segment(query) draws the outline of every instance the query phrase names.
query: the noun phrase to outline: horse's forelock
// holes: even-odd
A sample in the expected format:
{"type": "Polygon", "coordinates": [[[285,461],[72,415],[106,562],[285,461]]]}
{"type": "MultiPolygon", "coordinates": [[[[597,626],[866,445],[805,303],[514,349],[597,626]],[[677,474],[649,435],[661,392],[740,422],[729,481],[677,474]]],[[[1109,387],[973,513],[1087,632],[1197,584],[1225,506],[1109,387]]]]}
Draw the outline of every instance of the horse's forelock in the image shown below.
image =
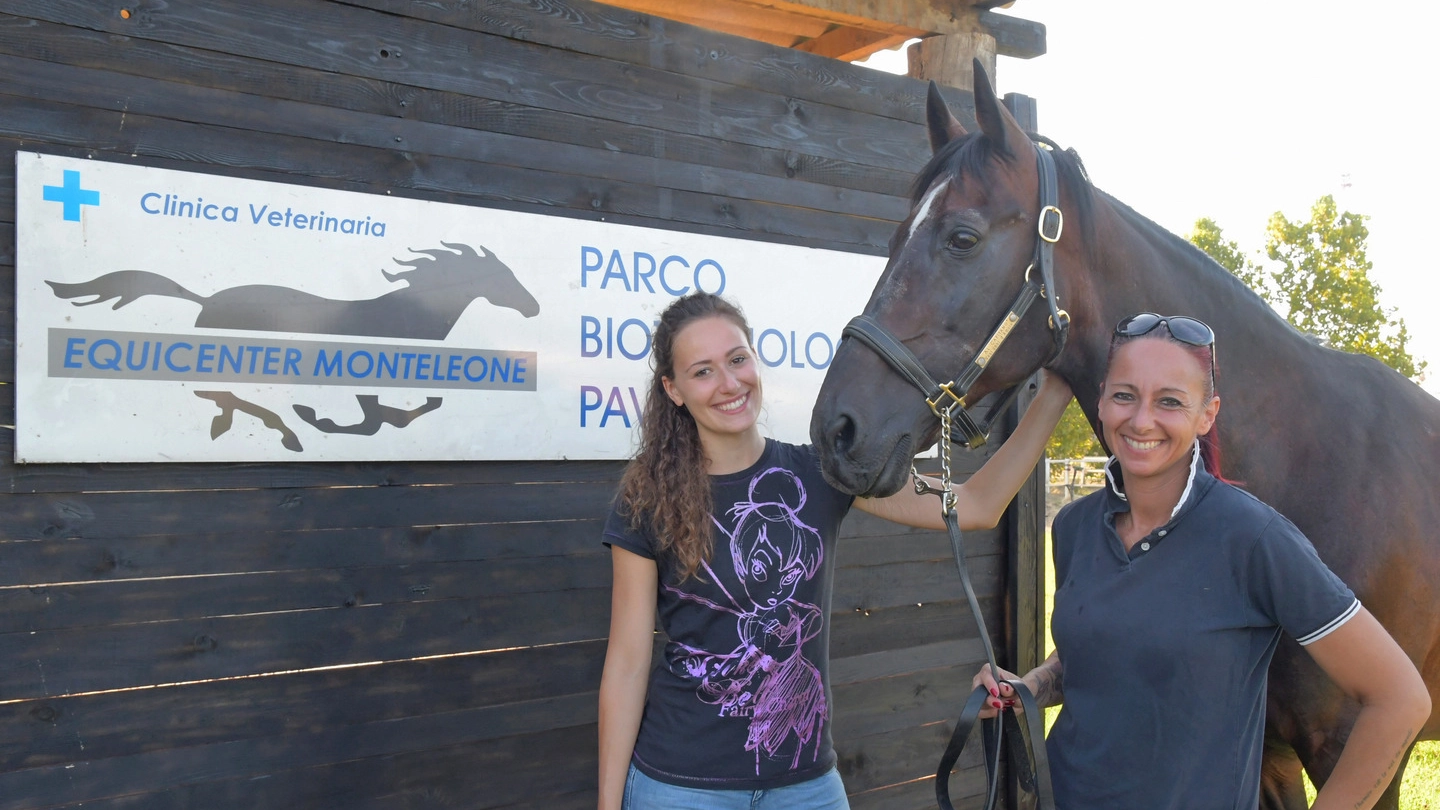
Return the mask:
{"type": "Polygon", "coordinates": [[[910,190],[912,207],[917,206],[942,175],[953,177],[957,174],[978,174],[984,164],[989,158],[989,144],[981,133],[975,132],[947,142],[917,175],[910,190]]]}
{"type": "MultiPolygon", "coordinates": [[[[1011,162],[1017,158],[1007,153],[997,153],[992,142],[980,132],[973,132],[949,142],[936,153],[916,177],[910,191],[912,209],[920,204],[941,176],[956,177],[972,177],[984,183],[992,169],[992,158],[1011,162]]],[[[1077,215],[1083,222],[1089,222],[1093,204],[1093,186],[1075,150],[1051,149],[1062,185],[1070,190],[1078,208],[1077,215]]],[[[1038,138],[1043,142],[1054,146],[1048,139],[1038,138]]]]}

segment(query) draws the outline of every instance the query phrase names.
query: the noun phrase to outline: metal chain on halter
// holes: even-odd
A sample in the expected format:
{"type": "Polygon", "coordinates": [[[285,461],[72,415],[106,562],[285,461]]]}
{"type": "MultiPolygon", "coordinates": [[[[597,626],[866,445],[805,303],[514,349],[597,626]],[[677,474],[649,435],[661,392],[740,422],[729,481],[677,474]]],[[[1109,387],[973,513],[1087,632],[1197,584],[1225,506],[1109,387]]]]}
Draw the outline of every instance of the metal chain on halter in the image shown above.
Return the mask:
{"type": "Polygon", "coordinates": [[[937,488],[929,484],[921,475],[912,460],[911,470],[914,487],[918,495],[934,494],[940,497],[942,502],[942,515],[953,515],[956,504],[956,495],[951,487],[952,477],[951,462],[952,406],[938,409],[941,426],[941,436],[939,442],[939,455],[941,463],[941,475],[942,487],[937,488]]]}
{"type": "MultiPolygon", "coordinates": [[[[948,406],[935,409],[940,422],[939,455],[941,466],[941,486],[936,487],[921,476],[913,462],[911,467],[914,489],[918,495],[934,494],[941,499],[942,513],[965,594],[974,617],[988,664],[996,682],[1009,684],[1025,713],[1030,742],[1028,749],[1013,709],[1002,708],[996,722],[988,721],[982,727],[988,786],[986,810],[994,810],[998,796],[1000,756],[1007,740],[1017,776],[1023,789],[1036,795],[1038,810],[1054,810],[1040,709],[1030,690],[1019,680],[1002,680],[992,645],[969,574],[956,508],[958,499],[952,486],[951,443],[954,409],[963,405],[953,401],[948,406]]],[[[954,810],[949,797],[949,777],[985,703],[993,696],[982,686],[973,691],[960,716],[936,774],[936,796],[941,810],[954,810]]]]}

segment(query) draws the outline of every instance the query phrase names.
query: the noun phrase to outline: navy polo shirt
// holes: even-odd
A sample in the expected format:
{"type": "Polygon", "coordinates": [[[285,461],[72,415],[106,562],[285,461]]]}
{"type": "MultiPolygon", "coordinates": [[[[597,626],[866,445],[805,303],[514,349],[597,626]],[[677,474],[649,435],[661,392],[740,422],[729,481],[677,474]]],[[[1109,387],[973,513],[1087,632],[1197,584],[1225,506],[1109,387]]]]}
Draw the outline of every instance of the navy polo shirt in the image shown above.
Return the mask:
{"type": "Polygon", "coordinates": [[[1130,510],[1114,458],[1106,468],[1109,486],[1061,509],[1052,526],[1056,580],[1052,631],[1064,672],[1064,704],[1047,741],[1058,810],[1200,808],[1254,808],[1258,802],[1268,666],[1284,631],[1304,645],[1319,639],[1355,615],[1360,606],[1352,591],[1326,567],[1304,535],[1280,514],[1251,495],[1206,473],[1195,453],[1186,488],[1169,521],[1126,552],[1115,528],[1116,514],[1130,510]]]}

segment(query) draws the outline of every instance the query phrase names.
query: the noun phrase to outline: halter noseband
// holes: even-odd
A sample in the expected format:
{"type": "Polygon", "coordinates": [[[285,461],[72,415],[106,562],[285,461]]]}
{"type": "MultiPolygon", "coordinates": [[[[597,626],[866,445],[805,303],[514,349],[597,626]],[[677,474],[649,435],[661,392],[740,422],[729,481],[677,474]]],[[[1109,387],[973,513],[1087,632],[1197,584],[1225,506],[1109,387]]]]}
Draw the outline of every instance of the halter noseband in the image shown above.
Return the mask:
{"type": "Polygon", "coordinates": [[[1049,310],[1049,324],[1055,348],[1045,366],[1057,359],[1067,343],[1070,315],[1059,307],[1054,280],[1053,259],[1054,245],[1062,235],[1064,220],[1059,204],[1055,163],[1049,143],[1036,142],[1034,146],[1038,170],[1040,211],[1037,224],[1037,237],[1031,263],[1024,272],[1024,284],[1006,314],[992,331],[982,347],[957,377],[946,383],[936,383],[911,351],[875,320],[863,314],[852,319],[843,330],[842,337],[854,337],[871,348],[895,370],[923,393],[927,403],[938,418],[948,410],[959,434],[957,441],[972,449],[984,445],[992,420],[1009,404],[1019,387],[1014,387],[978,421],[971,416],[966,396],[996,353],[1037,297],[1046,299],[1049,310]],[[1038,266],[1041,279],[1038,283],[1030,276],[1038,266]]]}

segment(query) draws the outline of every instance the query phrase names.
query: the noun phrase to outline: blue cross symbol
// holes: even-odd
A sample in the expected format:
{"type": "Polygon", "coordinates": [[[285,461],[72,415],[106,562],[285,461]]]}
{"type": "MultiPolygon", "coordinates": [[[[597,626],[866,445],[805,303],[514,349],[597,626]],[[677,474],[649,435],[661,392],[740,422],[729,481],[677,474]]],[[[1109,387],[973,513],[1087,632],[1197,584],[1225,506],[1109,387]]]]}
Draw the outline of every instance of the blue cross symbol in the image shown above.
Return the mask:
{"type": "Polygon", "coordinates": [[[81,187],[80,172],[66,169],[63,173],[63,186],[43,186],[43,197],[45,201],[58,202],[63,203],[63,219],[67,221],[80,221],[81,206],[86,205],[99,206],[101,197],[97,190],[86,190],[81,187]]]}

